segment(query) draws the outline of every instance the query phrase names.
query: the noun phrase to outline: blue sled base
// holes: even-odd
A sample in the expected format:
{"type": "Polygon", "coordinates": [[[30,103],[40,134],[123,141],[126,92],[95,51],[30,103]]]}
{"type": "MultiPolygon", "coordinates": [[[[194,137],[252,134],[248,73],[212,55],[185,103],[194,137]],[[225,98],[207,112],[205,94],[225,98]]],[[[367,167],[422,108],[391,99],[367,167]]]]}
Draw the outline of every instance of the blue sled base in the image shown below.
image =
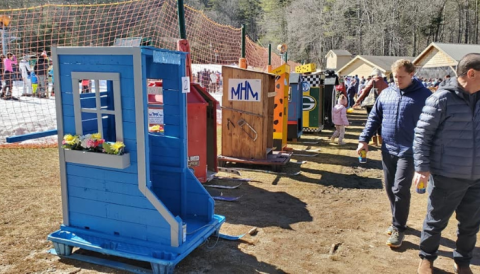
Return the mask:
{"type": "Polygon", "coordinates": [[[152,273],[156,274],[173,273],[175,266],[184,258],[208,238],[214,234],[218,236],[221,225],[225,222],[225,217],[220,215],[214,215],[212,221],[206,225],[198,223],[186,221],[188,230],[195,232],[187,235],[187,240],[179,247],[172,247],[150,242],[138,240],[112,235],[108,235],[101,233],[88,230],[65,226],[61,226],[61,229],[52,233],[48,236],[48,240],[52,241],[54,245],[54,249],[50,253],[55,254],[61,257],[78,260],[137,273],[152,273]],[[135,260],[147,262],[151,264],[152,270],[141,268],[110,260],[103,259],[72,253],[74,247],[92,251],[107,255],[122,257],[135,260]]]}

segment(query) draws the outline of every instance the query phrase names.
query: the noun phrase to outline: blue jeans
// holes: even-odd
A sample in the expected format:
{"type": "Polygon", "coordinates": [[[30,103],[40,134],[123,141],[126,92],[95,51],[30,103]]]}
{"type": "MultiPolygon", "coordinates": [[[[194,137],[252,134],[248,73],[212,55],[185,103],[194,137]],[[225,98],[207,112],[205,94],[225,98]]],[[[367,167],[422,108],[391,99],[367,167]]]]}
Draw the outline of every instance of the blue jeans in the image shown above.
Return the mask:
{"type": "Polygon", "coordinates": [[[451,216],[456,212],[456,218],[458,221],[456,248],[453,253],[454,261],[460,266],[469,266],[475,246],[480,225],[480,180],[475,181],[460,179],[453,179],[437,175],[433,175],[427,188],[429,195],[427,213],[423,226],[420,244],[420,257],[423,259],[436,260],[441,237],[441,233],[446,227],[451,216]]]}
{"type": "Polygon", "coordinates": [[[355,94],[348,94],[348,107],[351,108],[355,103],[355,102],[354,98],[355,94]]]}

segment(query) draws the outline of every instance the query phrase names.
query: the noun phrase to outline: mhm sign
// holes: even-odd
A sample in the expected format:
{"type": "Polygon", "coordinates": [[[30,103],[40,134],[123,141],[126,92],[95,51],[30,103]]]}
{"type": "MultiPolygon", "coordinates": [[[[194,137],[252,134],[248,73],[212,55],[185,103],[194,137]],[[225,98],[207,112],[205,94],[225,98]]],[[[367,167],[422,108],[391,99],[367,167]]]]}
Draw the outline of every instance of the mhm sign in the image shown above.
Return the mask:
{"type": "Polygon", "coordinates": [[[261,79],[229,79],[228,84],[228,101],[244,101],[257,102],[261,102],[261,79]]]}

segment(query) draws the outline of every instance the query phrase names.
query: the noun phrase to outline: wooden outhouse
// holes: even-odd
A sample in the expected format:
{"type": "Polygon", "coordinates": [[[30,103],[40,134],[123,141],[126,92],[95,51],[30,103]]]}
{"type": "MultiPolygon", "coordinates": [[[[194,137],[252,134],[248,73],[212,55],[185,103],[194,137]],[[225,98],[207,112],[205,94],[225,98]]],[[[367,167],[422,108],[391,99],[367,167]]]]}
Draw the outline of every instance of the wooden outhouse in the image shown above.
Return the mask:
{"type": "Polygon", "coordinates": [[[266,165],[270,165],[276,168],[287,163],[290,159],[292,153],[285,153],[278,151],[273,151],[274,114],[275,84],[275,76],[272,74],[225,66],[222,68],[223,84],[222,123],[222,146],[221,155],[218,156],[219,165],[223,166],[228,162],[244,163],[266,165]]]}
{"type": "MultiPolygon", "coordinates": [[[[189,87],[185,71],[185,53],[147,47],[53,47],[58,134],[60,144],[65,133],[81,135],[98,132],[108,141],[122,141],[126,146],[124,155],[109,155],[105,153],[63,149],[59,144],[60,169],[62,193],[63,224],[59,230],[49,234],[48,239],[53,242],[58,255],[81,260],[86,257],[72,253],[72,248],[77,247],[105,254],[150,262],[154,273],[172,272],[175,265],[212,234],[217,232],[225,218],[214,214],[214,201],[187,167],[187,132],[186,97],[189,87]],[[163,83],[164,132],[148,132],[148,103],[147,84],[149,79],[161,79],[163,83]],[[105,80],[107,89],[88,94],[79,94],[79,82],[82,78],[94,81],[96,86],[105,80]]],[[[106,260],[97,260],[90,258],[89,262],[104,264],[106,260]]],[[[119,267],[113,263],[108,266],[119,267]]]]}
{"type": "Polygon", "coordinates": [[[223,88],[222,111],[222,149],[221,154],[224,156],[248,159],[266,159],[273,147],[273,115],[274,107],[275,89],[274,85],[275,81],[274,75],[261,72],[242,69],[233,67],[222,66],[222,74],[224,83],[223,88]]]}
{"type": "Polygon", "coordinates": [[[302,89],[303,85],[301,74],[297,73],[291,73],[289,80],[290,86],[289,90],[288,103],[289,107],[288,116],[288,139],[291,140],[296,141],[301,137],[303,130],[303,93],[302,89]]]}
{"type": "Polygon", "coordinates": [[[285,150],[287,145],[288,125],[288,106],[289,82],[290,68],[287,64],[283,64],[277,68],[272,70],[272,73],[275,74],[275,90],[276,94],[274,102],[273,134],[274,143],[273,144],[275,150],[281,151],[285,150]]]}
{"type": "Polygon", "coordinates": [[[327,102],[325,101],[324,80],[320,74],[311,74],[307,75],[303,75],[302,78],[303,106],[303,132],[316,133],[320,132],[324,129],[325,115],[325,105],[327,102]]]}

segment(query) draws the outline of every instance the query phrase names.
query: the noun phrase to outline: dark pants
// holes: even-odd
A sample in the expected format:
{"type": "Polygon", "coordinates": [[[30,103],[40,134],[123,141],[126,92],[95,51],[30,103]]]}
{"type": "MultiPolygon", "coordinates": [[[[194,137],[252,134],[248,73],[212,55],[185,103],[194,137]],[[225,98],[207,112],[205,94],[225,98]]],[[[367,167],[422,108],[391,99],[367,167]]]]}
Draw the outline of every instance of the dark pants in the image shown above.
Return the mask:
{"type": "Polygon", "coordinates": [[[353,106],[355,104],[355,100],[354,98],[355,94],[354,93],[352,94],[348,94],[348,106],[349,108],[353,106]]]}
{"type": "Polygon", "coordinates": [[[382,152],[382,162],[384,174],[385,187],[390,203],[392,215],[392,225],[402,233],[406,228],[406,225],[409,213],[411,194],[410,190],[412,183],[414,172],[414,167],[413,158],[411,157],[404,158],[391,155],[387,152],[382,152]]]}
{"type": "Polygon", "coordinates": [[[476,243],[476,235],[479,230],[480,224],[480,180],[475,181],[460,179],[453,179],[437,175],[433,175],[427,188],[429,195],[427,214],[424,223],[421,235],[420,250],[420,257],[432,260],[436,260],[442,231],[447,226],[450,218],[455,211],[458,222],[456,248],[453,253],[454,260],[460,266],[469,266],[473,251],[476,243]]]}
{"type": "Polygon", "coordinates": [[[6,87],[10,87],[11,89],[13,82],[12,84],[13,78],[13,72],[8,71],[4,71],[4,75],[5,85],[6,87]]]}

